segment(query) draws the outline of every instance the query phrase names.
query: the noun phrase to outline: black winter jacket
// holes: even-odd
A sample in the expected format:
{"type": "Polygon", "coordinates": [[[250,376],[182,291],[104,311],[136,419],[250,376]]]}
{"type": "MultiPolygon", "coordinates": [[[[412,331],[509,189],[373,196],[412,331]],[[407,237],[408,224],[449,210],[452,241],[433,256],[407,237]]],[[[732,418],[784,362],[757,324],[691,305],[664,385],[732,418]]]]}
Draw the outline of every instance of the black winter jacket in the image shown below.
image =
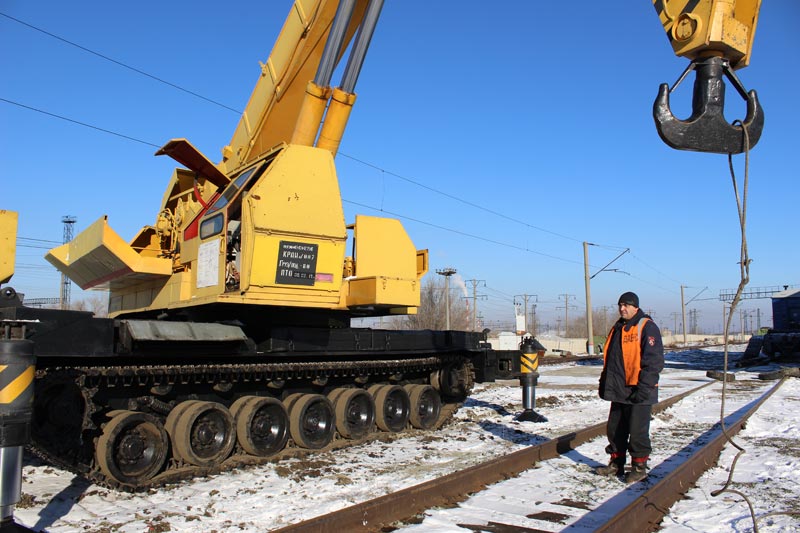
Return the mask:
{"type": "Polygon", "coordinates": [[[664,359],[662,339],[658,326],[651,319],[643,326],[641,334],[641,366],[637,386],[626,386],[625,372],[621,344],[622,330],[627,331],[644,317],[651,318],[640,309],[628,322],[621,318],[613,325],[611,332],[611,340],[605,358],[604,367],[600,376],[599,393],[600,397],[608,401],[630,404],[654,404],[658,402],[658,387],[659,375],[664,366],[664,359]]]}

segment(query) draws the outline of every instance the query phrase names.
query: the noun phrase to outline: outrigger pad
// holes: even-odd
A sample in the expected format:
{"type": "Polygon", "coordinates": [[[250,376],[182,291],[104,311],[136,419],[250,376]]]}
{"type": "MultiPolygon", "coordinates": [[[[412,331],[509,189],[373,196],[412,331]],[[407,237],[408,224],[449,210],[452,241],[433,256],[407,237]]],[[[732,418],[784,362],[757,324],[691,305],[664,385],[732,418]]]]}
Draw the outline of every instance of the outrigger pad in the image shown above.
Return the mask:
{"type": "Polygon", "coordinates": [[[515,419],[522,422],[530,422],[541,423],[549,421],[547,418],[533,410],[529,409],[525,409],[520,415],[518,415],[515,419]]]}

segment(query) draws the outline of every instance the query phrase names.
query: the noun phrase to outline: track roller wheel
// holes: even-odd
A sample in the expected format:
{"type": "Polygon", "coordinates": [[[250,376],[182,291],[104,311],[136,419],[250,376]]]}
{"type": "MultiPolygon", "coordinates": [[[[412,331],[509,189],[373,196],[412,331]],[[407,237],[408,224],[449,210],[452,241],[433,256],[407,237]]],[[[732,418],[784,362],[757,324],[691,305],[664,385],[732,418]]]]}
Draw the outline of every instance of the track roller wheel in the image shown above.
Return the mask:
{"type": "Polygon", "coordinates": [[[341,387],[339,388],[333,389],[328,392],[326,396],[334,405],[335,407],[336,401],[336,400],[341,394],[347,390],[349,389],[341,387]]]}
{"type": "Polygon", "coordinates": [[[191,405],[200,401],[198,400],[187,400],[178,404],[169,412],[165,421],[164,426],[170,438],[171,442],[173,442],[172,449],[172,456],[176,459],[181,460],[181,458],[178,454],[174,442],[174,436],[176,432],[177,423],[180,417],[187,408],[191,405]]]}
{"type": "Polygon", "coordinates": [[[279,400],[270,397],[246,396],[236,400],[230,407],[231,414],[234,418],[238,441],[244,450],[249,454],[262,457],[268,457],[283,449],[289,437],[289,419],[287,410],[279,400]]]}
{"type": "Polygon", "coordinates": [[[233,418],[227,408],[217,402],[195,401],[188,401],[180,404],[168,415],[166,429],[171,438],[175,457],[195,466],[211,466],[221,463],[233,450],[236,436],[233,418]]]}
{"type": "Polygon", "coordinates": [[[369,388],[369,392],[374,398],[376,409],[376,424],[381,430],[389,432],[398,432],[405,429],[410,415],[410,400],[408,394],[404,388],[397,385],[374,385],[369,388]]]}
{"type": "Polygon", "coordinates": [[[357,388],[339,388],[332,391],[328,394],[328,398],[333,403],[335,411],[336,428],[341,436],[348,439],[357,439],[363,437],[373,429],[375,422],[375,404],[372,397],[366,390],[357,388]]]}
{"type": "Polygon", "coordinates": [[[96,453],[97,462],[104,475],[120,483],[135,486],[145,483],[160,471],[167,457],[169,442],[167,433],[159,420],[150,414],[130,411],[121,411],[106,424],[97,442],[96,453]]]}
{"type": "Polygon", "coordinates": [[[430,429],[435,425],[439,418],[442,404],[440,395],[434,388],[429,385],[409,384],[404,387],[408,394],[410,399],[410,415],[409,420],[412,426],[419,429],[430,429]]]}
{"type": "Polygon", "coordinates": [[[290,433],[295,443],[302,448],[313,449],[319,449],[324,447],[332,441],[335,430],[335,412],[332,404],[327,397],[317,394],[302,394],[297,399],[292,401],[289,409],[290,425],[290,433]]]}
{"type": "Polygon", "coordinates": [[[304,393],[292,393],[285,397],[282,401],[283,404],[287,410],[287,412],[291,412],[291,407],[298,399],[304,395],[304,393]]]}
{"type": "Polygon", "coordinates": [[[468,397],[472,390],[474,383],[474,377],[472,364],[466,360],[459,363],[453,363],[431,373],[431,385],[440,392],[442,396],[457,401],[463,401],[468,397]]]}

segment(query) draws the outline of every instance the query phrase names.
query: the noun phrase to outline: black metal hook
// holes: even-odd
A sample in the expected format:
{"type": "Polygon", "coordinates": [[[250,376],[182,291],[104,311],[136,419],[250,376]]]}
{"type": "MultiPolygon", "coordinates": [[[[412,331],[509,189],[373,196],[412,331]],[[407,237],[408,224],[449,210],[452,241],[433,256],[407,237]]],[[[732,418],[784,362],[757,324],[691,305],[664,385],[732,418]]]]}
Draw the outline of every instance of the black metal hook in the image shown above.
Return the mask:
{"type": "Polygon", "coordinates": [[[755,146],[760,138],[764,122],[763,110],[760,105],[755,90],[747,91],[733,72],[727,60],[719,57],[712,57],[693,61],[670,90],[668,84],[661,84],[653,109],[653,115],[659,135],[666,144],[675,149],[728,154],[737,154],[755,146]],[[693,111],[691,116],[685,120],[676,119],[670,108],[669,96],[692,69],[696,72],[692,105],[693,111]],[[747,114],[740,127],[728,123],[723,116],[725,94],[724,75],[729,79],[738,92],[747,103],[747,114]],[[743,127],[747,130],[749,146],[746,145],[743,127]]]}

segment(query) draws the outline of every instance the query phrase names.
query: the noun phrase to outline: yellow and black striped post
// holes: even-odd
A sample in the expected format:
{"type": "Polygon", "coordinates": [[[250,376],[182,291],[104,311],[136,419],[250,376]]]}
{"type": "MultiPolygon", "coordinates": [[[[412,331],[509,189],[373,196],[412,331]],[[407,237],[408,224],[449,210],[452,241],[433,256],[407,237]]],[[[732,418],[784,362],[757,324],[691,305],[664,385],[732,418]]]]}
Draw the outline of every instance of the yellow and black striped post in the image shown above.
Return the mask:
{"type": "Polygon", "coordinates": [[[32,531],[13,522],[13,509],[21,498],[22,459],[24,446],[30,441],[35,369],[34,343],[30,340],[18,339],[0,339],[0,532],[13,531],[32,531]]]}
{"type": "Polygon", "coordinates": [[[547,418],[535,412],[535,388],[538,382],[539,373],[538,375],[539,357],[544,354],[544,350],[540,349],[540,345],[531,337],[524,337],[520,345],[520,380],[523,396],[523,405],[524,411],[515,418],[520,421],[543,422],[547,422],[547,418]]]}

